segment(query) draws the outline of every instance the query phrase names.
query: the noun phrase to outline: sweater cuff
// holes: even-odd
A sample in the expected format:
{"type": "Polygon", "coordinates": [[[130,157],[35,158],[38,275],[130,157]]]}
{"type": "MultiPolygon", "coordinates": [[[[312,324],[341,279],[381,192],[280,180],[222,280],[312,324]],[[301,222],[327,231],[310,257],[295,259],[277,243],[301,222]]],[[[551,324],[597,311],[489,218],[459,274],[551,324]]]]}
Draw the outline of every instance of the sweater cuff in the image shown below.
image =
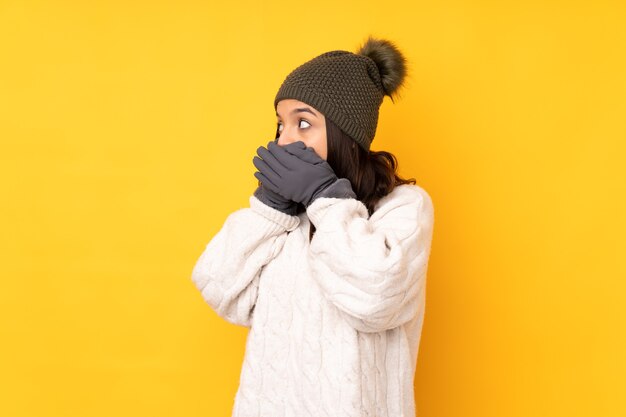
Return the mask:
{"type": "Polygon", "coordinates": [[[327,194],[325,193],[317,198],[308,206],[306,210],[309,219],[319,230],[322,226],[323,220],[330,210],[333,216],[358,216],[364,218],[369,218],[368,210],[364,203],[355,197],[351,197],[349,192],[343,193],[334,193],[330,192],[327,194]]]}
{"type": "Polygon", "coordinates": [[[267,205],[252,194],[249,198],[250,208],[267,219],[281,226],[288,231],[292,231],[296,229],[300,222],[300,218],[296,215],[292,216],[267,205]]]}

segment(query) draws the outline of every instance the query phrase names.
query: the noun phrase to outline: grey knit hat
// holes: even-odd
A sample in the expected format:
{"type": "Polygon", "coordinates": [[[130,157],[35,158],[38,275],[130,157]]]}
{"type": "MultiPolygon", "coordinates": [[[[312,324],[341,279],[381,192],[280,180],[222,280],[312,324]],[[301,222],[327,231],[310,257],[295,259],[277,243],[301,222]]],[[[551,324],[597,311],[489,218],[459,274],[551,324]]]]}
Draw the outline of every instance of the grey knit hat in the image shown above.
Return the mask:
{"type": "Polygon", "coordinates": [[[374,38],[370,35],[363,45],[354,53],[342,50],[336,50],[323,53],[296,68],[284,80],[274,100],[274,106],[276,110],[279,101],[283,99],[296,99],[312,106],[317,109],[360,145],[364,150],[369,150],[377,128],[379,109],[385,95],[393,99],[399,88],[403,84],[407,70],[405,57],[393,43],[387,40],[374,38]]]}

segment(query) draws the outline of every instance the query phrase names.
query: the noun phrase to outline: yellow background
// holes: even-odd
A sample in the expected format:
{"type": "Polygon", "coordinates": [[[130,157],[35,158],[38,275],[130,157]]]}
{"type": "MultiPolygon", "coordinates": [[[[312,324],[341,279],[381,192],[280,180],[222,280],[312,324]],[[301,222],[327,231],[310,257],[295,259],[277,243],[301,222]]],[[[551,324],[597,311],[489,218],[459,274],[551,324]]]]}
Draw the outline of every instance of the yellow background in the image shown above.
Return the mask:
{"type": "Polygon", "coordinates": [[[622,1],[295,2],[89,1],[0,1],[0,183],[1,187],[0,406],[1,416],[229,416],[244,352],[247,329],[224,322],[205,303],[189,278],[195,261],[230,212],[245,206],[256,185],[252,160],[258,146],[266,145],[275,133],[273,98],[284,77],[296,66],[329,49],[355,50],[368,34],[391,39],[406,53],[412,73],[399,101],[384,100],[372,149],[395,153],[403,177],[413,177],[430,193],[435,205],[435,231],[428,279],[427,306],[415,384],[418,414],[425,417],[462,416],[626,416],[626,270],[625,265],[626,7],[622,1]]]}

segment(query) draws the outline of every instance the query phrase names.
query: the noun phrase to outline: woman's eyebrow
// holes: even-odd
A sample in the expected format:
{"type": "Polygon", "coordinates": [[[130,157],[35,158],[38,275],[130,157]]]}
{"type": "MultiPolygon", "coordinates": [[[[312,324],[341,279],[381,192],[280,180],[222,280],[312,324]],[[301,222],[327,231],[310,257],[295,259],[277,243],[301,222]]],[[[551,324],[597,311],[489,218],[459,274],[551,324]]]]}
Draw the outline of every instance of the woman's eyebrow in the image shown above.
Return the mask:
{"type": "MultiPolygon", "coordinates": [[[[291,114],[294,114],[300,112],[306,112],[310,113],[316,117],[318,116],[309,108],[305,108],[307,107],[303,108],[297,108],[292,111],[291,114]]],[[[280,117],[280,116],[277,111],[276,114],[276,116],[280,117]]]]}

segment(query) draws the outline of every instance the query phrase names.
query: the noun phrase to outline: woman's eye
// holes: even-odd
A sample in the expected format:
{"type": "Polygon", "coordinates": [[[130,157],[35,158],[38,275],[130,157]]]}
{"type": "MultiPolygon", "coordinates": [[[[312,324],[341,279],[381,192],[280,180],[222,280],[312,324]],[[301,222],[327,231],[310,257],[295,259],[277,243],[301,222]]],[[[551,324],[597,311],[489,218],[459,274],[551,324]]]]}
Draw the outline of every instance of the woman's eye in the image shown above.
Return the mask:
{"type": "MultiPolygon", "coordinates": [[[[306,129],[312,125],[305,119],[300,119],[299,122],[300,122],[299,124],[300,128],[306,129]],[[302,127],[301,123],[303,122],[305,123],[309,126],[302,127]]],[[[278,132],[281,132],[282,130],[282,123],[280,122],[277,123],[277,128],[278,132]]]]}

